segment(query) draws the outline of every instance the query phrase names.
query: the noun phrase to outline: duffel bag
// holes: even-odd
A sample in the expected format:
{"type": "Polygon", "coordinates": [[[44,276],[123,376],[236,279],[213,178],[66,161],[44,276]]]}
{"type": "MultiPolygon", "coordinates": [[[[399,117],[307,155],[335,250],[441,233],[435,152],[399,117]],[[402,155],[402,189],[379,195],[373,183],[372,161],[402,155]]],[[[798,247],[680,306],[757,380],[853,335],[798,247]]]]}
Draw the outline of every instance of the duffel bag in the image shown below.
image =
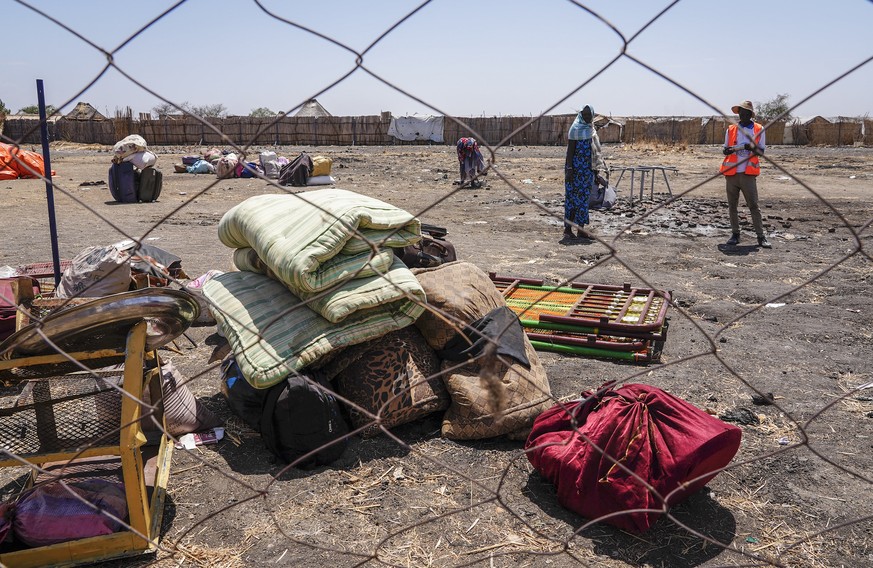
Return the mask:
{"type": "Polygon", "coordinates": [[[417,243],[401,248],[396,248],[395,253],[403,262],[408,268],[431,268],[457,260],[457,255],[454,245],[446,239],[434,236],[423,234],[421,240],[417,243]]]}

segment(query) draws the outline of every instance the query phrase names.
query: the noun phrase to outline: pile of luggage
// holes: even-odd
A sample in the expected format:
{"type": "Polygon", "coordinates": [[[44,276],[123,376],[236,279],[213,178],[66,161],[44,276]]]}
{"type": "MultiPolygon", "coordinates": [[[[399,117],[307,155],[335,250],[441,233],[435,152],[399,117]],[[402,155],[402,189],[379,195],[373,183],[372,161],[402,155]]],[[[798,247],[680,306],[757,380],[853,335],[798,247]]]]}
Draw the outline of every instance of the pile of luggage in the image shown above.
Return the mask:
{"type": "Polygon", "coordinates": [[[140,135],[131,135],[114,144],[112,163],[108,173],[110,193],[115,201],[123,203],[151,202],[158,201],[162,188],[162,172],[154,167],[158,156],[148,150],[146,140],[140,135]]]}

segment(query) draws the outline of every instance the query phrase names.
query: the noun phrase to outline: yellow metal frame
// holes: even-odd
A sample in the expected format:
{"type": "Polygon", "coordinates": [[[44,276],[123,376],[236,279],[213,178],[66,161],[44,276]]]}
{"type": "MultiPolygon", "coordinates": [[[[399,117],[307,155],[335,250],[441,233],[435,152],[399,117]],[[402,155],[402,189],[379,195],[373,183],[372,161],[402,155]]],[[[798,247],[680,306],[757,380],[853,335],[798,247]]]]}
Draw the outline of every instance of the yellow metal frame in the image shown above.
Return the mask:
{"type": "Polygon", "coordinates": [[[92,447],[80,451],[42,454],[0,461],[0,467],[21,466],[26,463],[39,464],[97,456],[119,456],[129,515],[130,529],[107,535],[77,540],[44,547],[38,547],[0,554],[0,564],[12,568],[25,568],[43,566],[61,567],[101,561],[143,553],[155,549],[161,525],[173,446],[165,432],[161,437],[151,501],[147,497],[147,486],[141,448],[147,442],[140,423],[143,388],[144,384],[152,385],[155,378],[160,382],[160,366],[144,374],[146,322],[141,321],[130,330],[124,351],[106,350],[58,355],[37,356],[0,361],[0,370],[38,365],[68,362],[70,358],[80,361],[116,356],[124,358],[123,396],[121,405],[119,445],[92,447]]]}

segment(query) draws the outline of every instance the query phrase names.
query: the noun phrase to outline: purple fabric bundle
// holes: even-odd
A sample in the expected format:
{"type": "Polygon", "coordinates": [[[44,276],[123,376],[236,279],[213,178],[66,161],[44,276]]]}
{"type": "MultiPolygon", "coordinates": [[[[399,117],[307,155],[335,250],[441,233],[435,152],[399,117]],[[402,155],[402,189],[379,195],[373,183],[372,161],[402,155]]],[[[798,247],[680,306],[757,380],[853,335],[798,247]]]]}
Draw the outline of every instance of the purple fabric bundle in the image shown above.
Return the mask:
{"type": "Polygon", "coordinates": [[[31,547],[45,546],[73,540],[115,533],[121,528],[121,524],[109,515],[122,520],[127,518],[127,507],[123,485],[101,479],[91,479],[63,484],[55,482],[36,487],[24,493],[15,506],[12,525],[16,539],[31,547]]]}

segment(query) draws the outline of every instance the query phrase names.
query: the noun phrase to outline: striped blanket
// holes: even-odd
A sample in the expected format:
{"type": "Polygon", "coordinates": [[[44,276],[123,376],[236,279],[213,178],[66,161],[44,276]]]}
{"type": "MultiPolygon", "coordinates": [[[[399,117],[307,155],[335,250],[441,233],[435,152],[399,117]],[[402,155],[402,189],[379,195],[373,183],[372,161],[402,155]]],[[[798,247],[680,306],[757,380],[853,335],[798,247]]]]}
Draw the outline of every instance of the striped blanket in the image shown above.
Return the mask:
{"type": "Polygon", "coordinates": [[[409,213],[379,200],[342,189],[325,189],[290,195],[263,195],[249,198],[226,213],[219,224],[219,239],[226,245],[235,249],[234,262],[238,269],[262,273],[282,281],[299,299],[309,300],[320,297],[310,305],[331,322],[341,321],[356,309],[365,309],[408,296],[425,299],[415,279],[402,278],[396,283],[394,277],[401,272],[392,249],[420,241],[420,221],[409,213]],[[350,305],[349,299],[359,306],[350,305]]]}
{"type": "Polygon", "coordinates": [[[256,388],[265,388],[315,362],[334,349],[360,343],[410,325],[424,310],[425,294],[417,279],[391,250],[420,240],[420,222],[411,214],[379,200],[344,190],[328,189],[289,195],[263,195],[250,198],[226,212],[219,225],[219,239],[234,249],[234,263],[241,271],[217,276],[205,284],[202,292],[214,305],[213,315],[236,355],[243,376],[256,388]]]}
{"type": "MultiPolygon", "coordinates": [[[[386,333],[409,326],[424,310],[423,306],[411,301],[396,302],[387,308],[382,306],[359,310],[351,314],[340,324],[330,322],[311,309],[278,281],[257,273],[242,271],[218,275],[204,284],[203,293],[218,309],[211,309],[219,327],[229,342],[243,375],[250,384],[257,388],[267,388],[279,382],[293,372],[298,371],[315,362],[333,350],[380,337],[386,333]]],[[[408,284],[407,279],[418,282],[408,269],[393,275],[398,286],[405,288],[408,284]]]]}

